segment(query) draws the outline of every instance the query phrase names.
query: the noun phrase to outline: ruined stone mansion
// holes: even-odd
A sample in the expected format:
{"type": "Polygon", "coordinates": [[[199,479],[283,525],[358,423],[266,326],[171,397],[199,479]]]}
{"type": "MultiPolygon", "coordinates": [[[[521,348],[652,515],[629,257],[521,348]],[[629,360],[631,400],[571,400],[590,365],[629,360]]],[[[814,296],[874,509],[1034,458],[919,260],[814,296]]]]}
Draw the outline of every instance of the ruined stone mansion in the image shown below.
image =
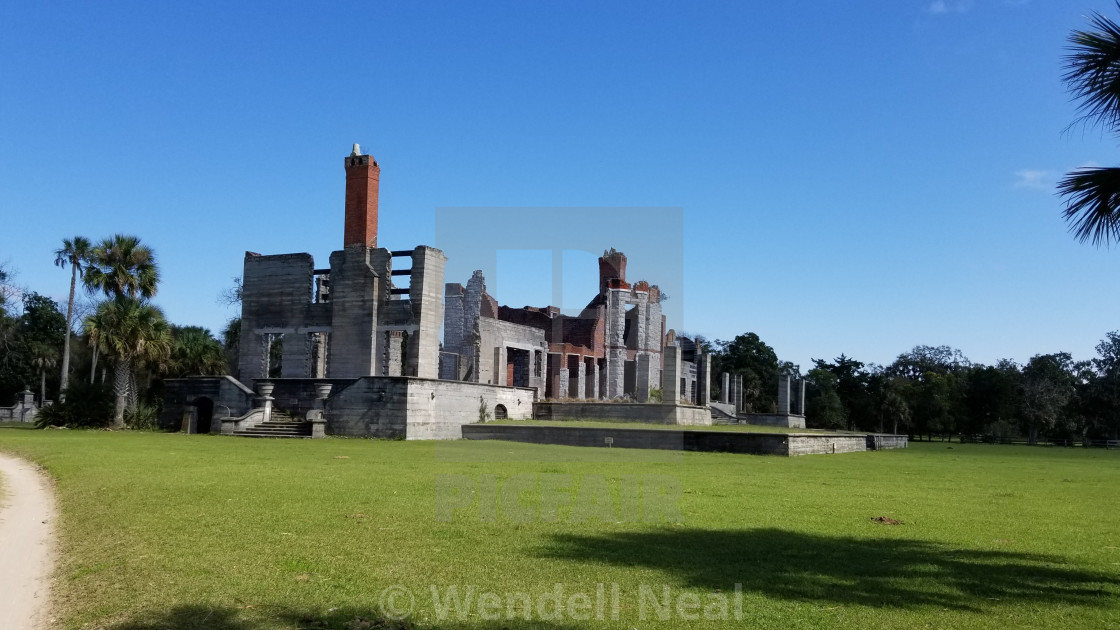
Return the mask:
{"type": "Polygon", "coordinates": [[[667,328],[658,287],[645,281],[628,281],[625,255],[610,248],[599,260],[599,290],[578,315],[566,315],[554,306],[513,308],[499,304],[487,291],[482,271],[476,271],[466,284],[444,283],[445,253],[428,245],[394,251],[377,247],[380,165],[356,146],[344,159],[345,191],[343,245],[322,267],[307,253],[268,255],[245,252],[238,373],[227,377],[198,377],[168,381],[162,423],[175,426],[182,417],[196,431],[247,430],[262,420],[254,410],[267,407],[297,418],[315,419],[326,434],[447,438],[461,437],[460,425],[490,418],[530,418],[545,400],[565,402],[631,401],[645,413],[680,424],[711,424],[709,357],[667,328]]]}

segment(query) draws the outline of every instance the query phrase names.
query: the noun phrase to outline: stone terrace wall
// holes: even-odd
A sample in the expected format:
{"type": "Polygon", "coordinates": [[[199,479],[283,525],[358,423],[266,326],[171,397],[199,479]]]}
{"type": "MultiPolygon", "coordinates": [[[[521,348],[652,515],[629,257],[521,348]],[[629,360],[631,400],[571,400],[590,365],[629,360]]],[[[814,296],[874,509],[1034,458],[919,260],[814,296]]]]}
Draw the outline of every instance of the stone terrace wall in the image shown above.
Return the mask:
{"type": "Polygon", "coordinates": [[[854,452],[862,452],[867,450],[867,435],[827,435],[805,434],[789,434],[788,455],[823,454],[830,454],[854,452]]]}
{"type": "Polygon", "coordinates": [[[792,414],[762,414],[752,413],[750,414],[740,414],[739,418],[745,418],[747,423],[762,426],[772,426],[792,428],[806,428],[806,421],[805,416],[792,414]]]}
{"type": "Polygon", "coordinates": [[[710,408],[696,406],[665,404],[600,402],[541,402],[533,405],[533,417],[539,420],[599,420],[656,424],[699,425],[707,426],[712,424],[710,408]]]}
{"type": "Polygon", "coordinates": [[[607,438],[611,438],[611,447],[708,452],[722,452],[765,455],[783,455],[828,454],[866,451],[867,436],[846,434],[788,434],[654,429],[606,428],[479,424],[464,426],[462,432],[465,439],[490,439],[542,444],[556,444],[574,446],[607,447],[607,438]]]}
{"type": "Polygon", "coordinates": [[[164,382],[163,409],[158,421],[159,428],[167,430],[178,430],[181,426],[183,415],[189,408],[191,402],[203,397],[210,398],[214,404],[211,432],[218,433],[221,429],[220,418],[226,415],[226,410],[223,406],[229,409],[229,415],[235,417],[243,415],[252,408],[255,395],[252,390],[231,376],[215,376],[211,377],[191,377],[180,379],[169,379],[164,382]]]}
{"type": "Polygon", "coordinates": [[[461,439],[461,425],[478,422],[484,409],[492,420],[496,405],[503,404],[510,419],[529,419],[535,392],[530,389],[406,377],[364,377],[327,399],[327,431],[329,435],[419,439],[461,439]]]}

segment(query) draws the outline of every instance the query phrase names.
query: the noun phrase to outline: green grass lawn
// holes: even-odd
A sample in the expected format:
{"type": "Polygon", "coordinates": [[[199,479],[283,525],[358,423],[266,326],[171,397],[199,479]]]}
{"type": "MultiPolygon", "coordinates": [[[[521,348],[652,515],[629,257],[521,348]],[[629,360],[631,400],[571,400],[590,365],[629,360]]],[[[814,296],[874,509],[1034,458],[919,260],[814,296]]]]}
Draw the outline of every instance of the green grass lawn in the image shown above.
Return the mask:
{"type": "Polygon", "coordinates": [[[471,441],[444,443],[333,439],[292,441],[121,432],[40,431],[0,428],[0,450],[37,460],[55,478],[61,503],[62,546],[57,585],[60,625],[65,628],[260,630],[266,629],[398,627],[380,617],[382,606],[413,611],[399,627],[431,628],[915,628],[1103,628],[1120,626],[1120,451],[918,443],[906,450],[792,458],[569,447],[471,441]],[[681,522],[641,522],[649,504],[678,495],[681,522]],[[452,585],[465,604],[438,617],[452,585]],[[556,588],[566,603],[563,617],[552,621],[556,588]],[[605,601],[603,620],[594,619],[600,583],[605,601]],[[534,598],[528,623],[517,592],[534,598]],[[565,493],[528,486],[526,480],[547,489],[578,483],[580,489],[565,493]],[[687,621],[693,615],[719,617],[726,602],[728,619],[687,621]],[[873,523],[877,515],[899,519],[900,526],[873,523]],[[618,620],[612,618],[611,592],[617,588],[618,620]],[[636,486],[642,487],[641,508],[634,504],[636,486]],[[506,500],[493,510],[495,493],[506,500]]]}

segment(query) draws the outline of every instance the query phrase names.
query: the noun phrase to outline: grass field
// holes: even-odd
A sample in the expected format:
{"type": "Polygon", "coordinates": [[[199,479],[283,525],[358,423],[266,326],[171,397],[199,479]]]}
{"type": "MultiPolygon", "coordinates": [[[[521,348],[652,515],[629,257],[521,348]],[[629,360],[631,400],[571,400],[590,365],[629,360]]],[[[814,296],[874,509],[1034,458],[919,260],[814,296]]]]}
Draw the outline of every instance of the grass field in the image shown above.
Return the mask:
{"type": "Polygon", "coordinates": [[[496,442],[441,443],[335,439],[291,441],[200,436],[0,428],[0,450],[36,460],[55,478],[61,503],[62,548],[57,587],[61,628],[260,630],[286,628],[770,628],[1106,628],[1120,626],[1120,451],[918,443],[907,450],[793,458],[543,446],[496,442]],[[681,522],[642,522],[650,504],[670,515],[665,499],[678,500],[681,522]],[[412,616],[398,624],[380,616],[407,610],[412,616]],[[900,520],[899,526],[873,523],[877,515],[900,520]],[[531,597],[528,622],[520,593],[531,597]],[[452,586],[461,605],[447,607],[452,586]],[[569,482],[578,490],[556,493],[569,482]]]}

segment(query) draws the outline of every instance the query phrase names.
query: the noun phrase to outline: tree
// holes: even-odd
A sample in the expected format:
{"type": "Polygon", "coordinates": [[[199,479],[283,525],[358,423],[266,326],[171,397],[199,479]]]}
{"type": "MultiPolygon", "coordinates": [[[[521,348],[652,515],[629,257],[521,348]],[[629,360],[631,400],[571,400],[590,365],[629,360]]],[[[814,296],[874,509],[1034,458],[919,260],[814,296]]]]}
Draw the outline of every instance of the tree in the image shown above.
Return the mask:
{"type": "Polygon", "coordinates": [[[829,370],[822,367],[815,367],[808,372],[806,379],[807,386],[806,399],[806,421],[816,427],[835,429],[843,428],[847,421],[847,412],[838,393],[838,378],[829,370]]]}
{"type": "Polygon", "coordinates": [[[736,336],[733,341],[714,340],[715,350],[712,354],[714,375],[724,372],[741,375],[743,379],[743,401],[748,410],[764,413],[774,411],[776,407],[776,394],[779,371],[779,361],[773,348],[761,341],[756,333],[747,333],[736,336]]]}
{"type": "Polygon", "coordinates": [[[65,400],[65,391],[68,384],[68,378],[70,359],[70,339],[73,320],[76,286],[79,275],[83,275],[84,268],[92,253],[92,246],[89,240],[80,236],[76,236],[72,239],[64,239],[62,248],[56,250],[55,264],[64,269],[68,263],[71,267],[72,273],[69,296],[66,314],[66,333],[63,346],[59,398],[60,402],[65,400]]]}
{"type": "Polygon", "coordinates": [[[180,327],[172,326],[173,341],[170,356],[169,376],[178,377],[193,375],[220,375],[226,372],[227,365],[225,351],[222,345],[206,328],[195,326],[180,327]]]}
{"type": "Polygon", "coordinates": [[[241,317],[230,318],[222,332],[222,344],[225,350],[228,367],[228,373],[236,378],[240,378],[238,362],[241,325],[241,317]]]}
{"type": "Polygon", "coordinates": [[[114,392],[116,399],[114,426],[123,427],[125,408],[135,408],[138,398],[134,369],[145,363],[165,360],[170,354],[170,329],[160,310],[147,302],[157,291],[159,276],[154,253],[137,236],[117,234],[103,240],[93,249],[85,276],[87,287],[103,292],[110,299],[100,305],[92,321],[87,317],[87,324],[94,324],[95,330],[90,336],[98,351],[114,355],[114,392]]]}
{"type": "Polygon", "coordinates": [[[1068,420],[1067,405],[1071,402],[1075,389],[1072,357],[1066,352],[1034,356],[1022,370],[1022,396],[1023,418],[1027,426],[1029,443],[1033,444],[1037,442],[1041,433],[1061,426],[1063,422],[1068,420]]]}
{"type": "Polygon", "coordinates": [[[135,397],[133,368],[138,362],[164,359],[170,355],[171,345],[170,328],[161,312],[158,308],[139,299],[128,297],[121,297],[116,299],[104,301],[96,313],[100,326],[97,336],[97,342],[102,351],[115,357],[113,390],[116,398],[113,426],[119,428],[124,427],[124,416],[130,393],[135,397]]]}
{"type": "Polygon", "coordinates": [[[86,284],[92,289],[102,291],[106,297],[117,298],[126,296],[132,298],[148,299],[156,294],[159,279],[154,253],[135,236],[118,234],[102,241],[93,250],[85,278],[86,284]]]}
{"type": "MultiPolygon", "coordinates": [[[[1070,91],[1079,101],[1080,121],[1099,126],[1113,133],[1120,133],[1120,25],[1097,12],[1089,17],[1091,29],[1074,31],[1069,38],[1071,52],[1064,58],[1066,73],[1062,76],[1070,91]]],[[[1063,215],[1077,239],[1098,246],[1120,240],[1120,167],[1084,167],[1068,173],[1058,184],[1058,193],[1067,200],[1063,215]]]]}
{"type": "Polygon", "coordinates": [[[827,370],[837,377],[836,391],[843,406],[848,429],[857,428],[853,425],[862,424],[859,428],[868,429],[867,425],[875,416],[875,407],[870,394],[869,387],[870,374],[864,369],[864,364],[842,354],[831,363],[817,359],[813,360],[816,368],[827,370]]]}
{"type": "Polygon", "coordinates": [[[47,400],[46,395],[46,374],[48,369],[54,368],[57,363],[57,349],[43,345],[39,345],[32,349],[33,354],[32,363],[39,372],[40,380],[40,406],[45,405],[47,400]]]}

